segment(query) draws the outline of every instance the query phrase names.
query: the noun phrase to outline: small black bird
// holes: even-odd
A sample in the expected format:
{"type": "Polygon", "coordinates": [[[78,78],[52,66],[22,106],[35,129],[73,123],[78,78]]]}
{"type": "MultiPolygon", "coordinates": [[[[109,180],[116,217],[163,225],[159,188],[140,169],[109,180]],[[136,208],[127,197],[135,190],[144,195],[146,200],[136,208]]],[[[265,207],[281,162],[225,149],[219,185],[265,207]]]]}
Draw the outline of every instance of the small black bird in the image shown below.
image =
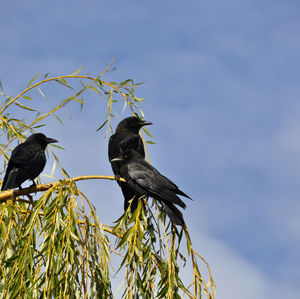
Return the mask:
{"type": "MultiPolygon", "coordinates": [[[[115,162],[111,162],[115,158],[119,157],[122,152],[127,149],[133,149],[142,155],[143,159],[145,156],[145,154],[143,142],[139,134],[141,128],[146,125],[151,125],[152,123],[148,121],[142,120],[137,117],[133,116],[124,119],[119,123],[114,134],[110,137],[108,147],[108,155],[113,171],[116,176],[120,176],[120,164],[115,162]]],[[[128,210],[129,202],[135,195],[130,188],[128,188],[127,184],[123,182],[118,182],[119,186],[121,187],[124,198],[124,210],[128,210]]],[[[134,211],[137,206],[137,201],[133,201],[131,205],[131,210],[134,211]]]]}
{"type": "Polygon", "coordinates": [[[36,133],[28,137],[25,142],[20,144],[13,150],[7,166],[6,173],[3,182],[2,186],[1,191],[16,188],[21,187],[22,183],[28,180],[32,180],[34,186],[35,184],[34,179],[42,172],[45,166],[46,162],[46,157],[44,152],[48,144],[58,142],[56,139],[48,138],[44,134],[40,133],[36,133]]]}
{"type": "Polygon", "coordinates": [[[175,205],[185,208],[185,204],[177,195],[181,195],[191,199],[190,197],[180,190],[176,184],[161,174],[152,166],[148,162],[144,160],[143,156],[135,150],[130,149],[124,151],[120,156],[112,160],[112,162],[119,163],[120,167],[120,174],[126,181],[128,186],[135,195],[139,198],[142,196],[151,196],[158,200],[162,205],[164,210],[168,215],[173,223],[182,226],[184,225],[184,220],[182,214],[175,205]]]}

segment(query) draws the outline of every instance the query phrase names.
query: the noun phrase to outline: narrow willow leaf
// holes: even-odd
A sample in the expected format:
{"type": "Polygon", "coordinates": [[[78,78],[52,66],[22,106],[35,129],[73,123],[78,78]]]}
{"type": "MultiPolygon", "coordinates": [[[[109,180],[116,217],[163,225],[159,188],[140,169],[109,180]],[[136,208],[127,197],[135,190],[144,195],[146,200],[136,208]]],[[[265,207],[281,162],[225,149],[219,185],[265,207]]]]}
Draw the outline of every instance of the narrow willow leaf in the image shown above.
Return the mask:
{"type": "Polygon", "coordinates": [[[47,98],[46,97],[39,87],[37,87],[37,89],[42,96],[43,98],[47,98]]]}
{"type": "Polygon", "coordinates": [[[150,133],[147,128],[143,127],[143,130],[148,136],[153,138],[153,137],[150,133]]]}
{"type": "Polygon", "coordinates": [[[149,140],[145,142],[148,144],[157,144],[154,142],[149,140]]]}
{"type": "Polygon", "coordinates": [[[123,236],[119,243],[118,242],[117,249],[121,247],[122,247],[123,244],[127,242],[134,229],[134,226],[131,226],[123,236]]]}
{"type": "Polygon", "coordinates": [[[74,75],[75,75],[79,73],[84,67],[85,66],[81,66],[80,68],[73,73],[71,74],[74,75]]]}
{"type": "Polygon", "coordinates": [[[63,121],[55,114],[52,114],[59,122],[61,125],[64,125],[63,121]]]}
{"type": "Polygon", "coordinates": [[[31,111],[36,111],[36,110],[27,106],[26,106],[23,104],[17,101],[16,100],[15,105],[16,105],[23,109],[31,111]]]}
{"type": "Polygon", "coordinates": [[[45,174],[42,173],[41,176],[46,177],[52,179],[54,179],[54,176],[45,174]]]}
{"type": "Polygon", "coordinates": [[[94,91],[98,94],[100,94],[100,92],[98,91],[99,90],[92,86],[89,86],[89,90],[90,89],[94,91]]]}
{"type": "Polygon", "coordinates": [[[132,79],[129,79],[125,80],[126,81],[120,83],[118,87],[122,87],[130,83],[133,84],[133,80],[132,79]]]}
{"type": "Polygon", "coordinates": [[[38,125],[33,127],[34,129],[39,128],[47,125],[45,124],[40,124],[42,125],[38,125]]]}
{"type": "Polygon", "coordinates": [[[73,100],[78,102],[82,104],[86,104],[85,103],[82,99],[74,98],[73,99],[73,100]]]}
{"type": "Polygon", "coordinates": [[[122,115],[125,110],[127,106],[127,101],[124,101],[124,105],[121,113],[122,115]]]}
{"type": "Polygon", "coordinates": [[[69,178],[71,177],[69,175],[64,168],[62,168],[63,173],[69,178]]]}
{"type": "Polygon", "coordinates": [[[33,100],[31,97],[23,95],[22,98],[28,100],[33,100]]]}
{"type": "Polygon", "coordinates": [[[31,231],[34,224],[35,224],[35,220],[39,211],[39,210],[37,207],[34,211],[34,212],[31,216],[30,223],[29,223],[27,228],[23,235],[23,237],[26,237],[31,231]]]}
{"type": "Polygon", "coordinates": [[[133,100],[140,103],[146,99],[144,98],[138,98],[134,96],[133,95],[133,100]]]}
{"type": "Polygon", "coordinates": [[[146,83],[146,81],[141,82],[135,83],[133,84],[136,86],[138,86],[146,83]]]}
{"type": "Polygon", "coordinates": [[[13,97],[9,97],[5,100],[5,104],[7,104],[12,98],[13,97]]]}
{"type": "Polygon", "coordinates": [[[54,160],[52,168],[52,169],[50,174],[53,178],[54,174],[56,167],[57,162],[54,160]]]}
{"type": "Polygon", "coordinates": [[[57,82],[71,89],[74,89],[72,87],[68,85],[66,80],[62,78],[60,79],[54,80],[57,82]]]}
{"type": "Polygon", "coordinates": [[[96,82],[98,86],[103,88],[104,87],[103,82],[100,78],[97,78],[96,82]]]}
{"type": "Polygon", "coordinates": [[[104,126],[108,121],[109,120],[105,120],[105,121],[96,131],[96,132],[102,129],[104,126]]]}
{"type": "Polygon", "coordinates": [[[71,237],[77,241],[79,241],[79,239],[71,230],[70,233],[71,237]]]}
{"type": "Polygon", "coordinates": [[[40,73],[40,72],[30,80],[26,87],[28,88],[36,79],[38,77],[40,73]]]}

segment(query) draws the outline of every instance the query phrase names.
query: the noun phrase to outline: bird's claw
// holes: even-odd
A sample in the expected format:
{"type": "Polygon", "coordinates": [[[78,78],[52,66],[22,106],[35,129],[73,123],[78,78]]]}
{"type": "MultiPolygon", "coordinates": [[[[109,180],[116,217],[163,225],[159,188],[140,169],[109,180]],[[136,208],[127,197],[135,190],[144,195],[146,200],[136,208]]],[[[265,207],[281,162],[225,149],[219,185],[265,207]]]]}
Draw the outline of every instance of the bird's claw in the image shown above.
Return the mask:
{"type": "Polygon", "coordinates": [[[33,200],[33,196],[32,196],[29,194],[25,195],[27,196],[30,202],[34,207],[35,203],[33,200]]]}
{"type": "Polygon", "coordinates": [[[36,185],[36,183],[33,179],[32,181],[32,185],[29,186],[29,188],[35,187],[36,185]]]}

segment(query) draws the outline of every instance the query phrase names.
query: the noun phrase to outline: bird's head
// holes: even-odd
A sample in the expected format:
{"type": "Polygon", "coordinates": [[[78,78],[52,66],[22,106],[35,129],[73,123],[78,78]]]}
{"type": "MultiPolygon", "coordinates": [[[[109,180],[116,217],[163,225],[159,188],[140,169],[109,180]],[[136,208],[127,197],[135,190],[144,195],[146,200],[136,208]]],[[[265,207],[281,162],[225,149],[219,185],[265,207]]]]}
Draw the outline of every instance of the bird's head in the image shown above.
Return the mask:
{"type": "Polygon", "coordinates": [[[120,123],[119,123],[116,129],[116,131],[121,130],[126,130],[130,132],[138,134],[140,129],[144,126],[149,125],[153,124],[152,123],[148,121],[140,119],[140,118],[134,116],[123,119],[120,123]]]}
{"type": "Polygon", "coordinates": [[[26,139],[26,142],[31,141],[35,142],[42,146],[44,148],[46,148],[47,145],[51,143],[55,143],[59,141],[58,140],[51,138],[45,136],[44,134],[40,133],[37,133],[33,134],[26,139]]]}

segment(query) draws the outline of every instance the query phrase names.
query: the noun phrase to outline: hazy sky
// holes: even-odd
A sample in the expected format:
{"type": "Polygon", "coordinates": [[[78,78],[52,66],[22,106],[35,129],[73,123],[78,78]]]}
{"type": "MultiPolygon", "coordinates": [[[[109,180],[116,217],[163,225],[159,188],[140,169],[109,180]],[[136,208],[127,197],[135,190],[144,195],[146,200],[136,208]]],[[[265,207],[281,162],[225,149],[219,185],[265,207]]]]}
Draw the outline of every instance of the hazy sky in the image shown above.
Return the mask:
{"type": "MultiPolygon", "coordinates": [[[[70,74],[81,66],[85,67],[83,72],[100,73],[114,56],[116,69],[102,79],[118,81],[130,78],[145,83],[136,93],[145,98],[144,111],[147,119],[155,123],[151,128],[156,144],[148,147],[152,164],[178,184],[194,201],[188,201],[184,215],[197,249],[210,263],[217,288],[217,299],[257,298],[299,298],[300,294],[300,133],[300,32],[300,1],[252,1],[248,0],[210,1],[141,1],[30,1],[2,1],[0,24],[1,39],[0,54],[0,79],[6,93],[14,97],[36,73],[70,74]]],[[[112,174],[107,157],[107,143],[104,132],[94,132],[105,116],[105,100],[89,93],[86,106],[82,113],[71,105],[72,121],[66,120],[65,127],[55,122],[42,131],[48,135],[58,139],[66,151],[56,152],[71,176],[87,174],[112,174]]],[[[123,206],[122,194],[115,182],[93,182],[81,183],[95,205],[100,219],[109,225],[121,215],[123,206]]],[[[52,85],[43,88],[48,100],[41,100],[39,108],[45,111],[64,98],[64,91],[52,85]]],[[[121,114],[121,105],[114,111],[121,114]]],[[[127,109],[121,117],[130,115],[127,109]]]]}

